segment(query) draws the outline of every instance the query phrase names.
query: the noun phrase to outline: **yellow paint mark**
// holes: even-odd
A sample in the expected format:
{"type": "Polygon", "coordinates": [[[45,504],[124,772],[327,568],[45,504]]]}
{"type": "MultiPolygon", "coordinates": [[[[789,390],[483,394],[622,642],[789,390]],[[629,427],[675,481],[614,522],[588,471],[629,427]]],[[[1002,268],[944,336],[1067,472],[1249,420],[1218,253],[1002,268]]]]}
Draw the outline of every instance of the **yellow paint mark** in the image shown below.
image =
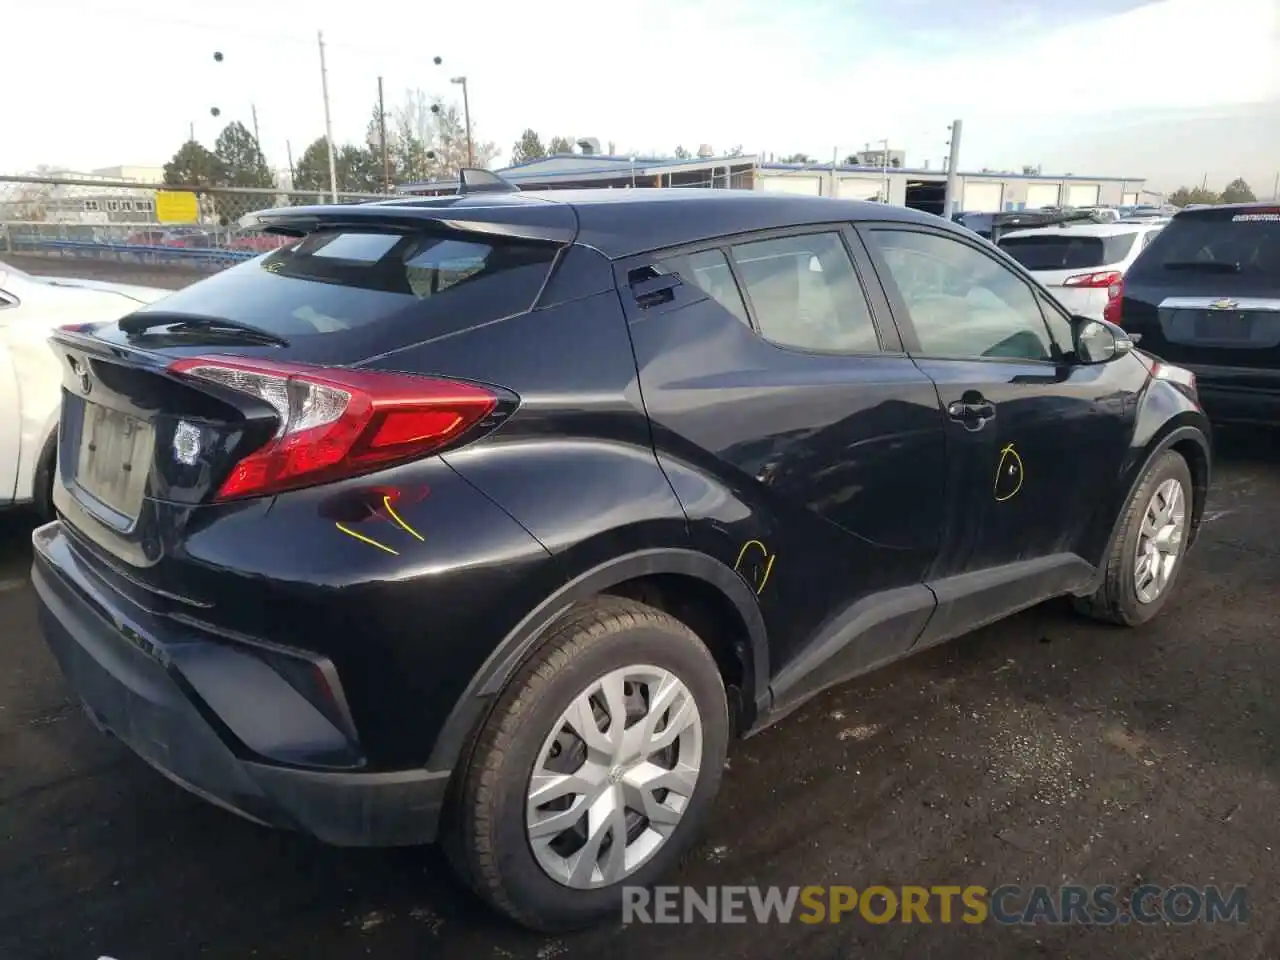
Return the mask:
{"type": "Polygon", "coordinates": [[[998,463],[993,491],[993,495],[997,501],[1002,502],[1009,500],[1019,493],[1023,483],[1025,472],[1023,463],[1012,442],[1002,449],[1000,459],[998,463]],[[1011,491],[1001,494],[1001,482],[1006,476],[1017,479],[1011,491]]]}
{"type": "Polygon", "coordinates": [[[766,567],[765,572],[757,591],[757,595],[760,595],[768,581],[774,562],[776,555],[770,555],[766,567]]]}
{"type": "Polygon", "coordinates": [[[420,541],[425,542],[425,538],[403,520],[393,508],[390,496],[384,496],[384,506],[390,518],[404,530],[420,541]]]}
{"type": "Polygon", "coordinates": [[[760,595],[768,581],[776,556],[770,554],[766,546],[760,540],[749,540],[742,546],[733,570],[741,574],[740,568],[749,549],[753,546],[758,547],[767,560],[763,576],[756,586],[756,594],[760,595]]]}
{"type": "Polygon", "coordinates": [[[397,551],[348,528],[341,523],[334,523],[337,529],[357,540],[396,556],[400,555],[397,551]]]}

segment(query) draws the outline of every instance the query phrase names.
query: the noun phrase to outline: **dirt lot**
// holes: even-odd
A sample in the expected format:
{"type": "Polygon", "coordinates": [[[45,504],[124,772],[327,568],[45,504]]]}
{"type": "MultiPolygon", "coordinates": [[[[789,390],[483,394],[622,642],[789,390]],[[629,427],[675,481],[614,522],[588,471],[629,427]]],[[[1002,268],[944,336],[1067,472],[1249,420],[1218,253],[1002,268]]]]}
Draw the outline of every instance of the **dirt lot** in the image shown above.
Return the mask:
{"type": "Polygon", "coordinates": [[[1221,957],[1242,960],[1280,956],[1276,813],[1280,772],[1280,671],[1275,593],[1280,571],[1280,445],[1271,436],[1226,436],[1204,531],[1170,610],[1147,629],[1132,633],[1083,622],[1052,604],[828,693],[780,725],[736,748],[712,832],[674,882],[693,884],[1089,884],[1248,884],[1251,913],[1247,924],[1094,928],[904,925],[872,926],[858,919],[836,926],[618,926],[561,939],[526,935],[491,916],[455,884],[434,851],[342,851],[255,827],[184,794],[92,728],[75,707],[37,633],[28,576],[30,519],[0,519],[0,911],[0,958],[98,958],[260,957],[329,960],[354,957],[552,960],[559,957],[810,958],[1221,957]]]}

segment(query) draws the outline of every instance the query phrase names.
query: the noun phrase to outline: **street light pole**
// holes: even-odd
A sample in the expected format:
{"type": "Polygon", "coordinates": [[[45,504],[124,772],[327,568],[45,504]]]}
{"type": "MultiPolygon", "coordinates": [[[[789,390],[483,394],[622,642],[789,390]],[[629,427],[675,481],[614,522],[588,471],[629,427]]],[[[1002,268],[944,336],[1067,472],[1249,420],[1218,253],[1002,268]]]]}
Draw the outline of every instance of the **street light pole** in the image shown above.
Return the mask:
{"type": "Polygon", "coordinates": [[[467,81],[466,75],[452,78],[451,82],[461,86],[464,104],[464,119],[467,143],[468,157],[468,167],[474,167],[475,163],[473,142],[472,138],[467,81]]]}

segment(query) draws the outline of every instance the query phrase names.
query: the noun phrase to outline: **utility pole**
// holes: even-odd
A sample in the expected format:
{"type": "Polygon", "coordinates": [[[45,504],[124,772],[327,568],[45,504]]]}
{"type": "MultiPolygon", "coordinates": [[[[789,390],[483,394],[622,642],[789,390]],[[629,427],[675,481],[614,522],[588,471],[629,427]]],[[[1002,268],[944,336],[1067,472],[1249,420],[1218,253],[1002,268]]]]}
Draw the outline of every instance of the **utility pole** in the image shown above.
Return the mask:
{"type": "Polygon", "coordinates": [[[944,217],[950,219],[954,214],[959,203],[958,188],[958,166],[962,129],[962,119],[957,119],[950,125],[949,152],[947,164],[947,175],[944,206],[944,217]]]}
{"type": "Polygon", "coordinates": [[[468,155],[468,167],[475,167],[475,162],[469,108],[469,99],[466,75],[452,78],[451,83],[461,85],[464,104],[464,118],[466,134],[468,155]]]}
{"type": "Polygon", "coordinates": [[[387,193],[391,193],[391,174],[386,127],[386,120],[383,90],[383,78],[379,75],[378,80],[379,135],[380,139],[382,160],[384,172],[384,188],[387,193]]]}
{"type": "Polygon", "coordinates": [[[888,171],[888,162],[889,140],[885,139],[880,141],[883,146],[883,151],[881,155],[882,165],[882,188],[883,192],[882,201],[887,204],[889,201],[889,195],[890,189],[888,171]]]}
{"type": "Polygon", "coordinates": [[[325,48],[322,30],[318,35],[318,39],[324,106],[324,111],[330,180],[330,190],[332,202],[337,202],[337,184],[335,151],[332,130],[329,96],[327,82],[327,71],[325,57],[325,48]]]}
{"type": "Polygon", "coordinates": [[[253,127],[254,137],[257,142],[260,152],[262,151],[257,115],[256,110],[256,105],[251,104],[251,114],[253,127]]]}
{"type": "Polygon", "coordinates": [[[194,122],[189,123],[189,141],[195,142],[194,122]]]}
{"type": "Polygon", "coordinates": [[[1280,200],[1280,172],[1277,172],[1273,185],[1272,200],[1280,200]]]}
{"type": "Polygon", "coordinates": [[[286,145],[287,160],[290,174],[290,189],[297,189],[296,180],[296,173],[293,161],[291,146],[291,142],[287,140],[286,145]]]}

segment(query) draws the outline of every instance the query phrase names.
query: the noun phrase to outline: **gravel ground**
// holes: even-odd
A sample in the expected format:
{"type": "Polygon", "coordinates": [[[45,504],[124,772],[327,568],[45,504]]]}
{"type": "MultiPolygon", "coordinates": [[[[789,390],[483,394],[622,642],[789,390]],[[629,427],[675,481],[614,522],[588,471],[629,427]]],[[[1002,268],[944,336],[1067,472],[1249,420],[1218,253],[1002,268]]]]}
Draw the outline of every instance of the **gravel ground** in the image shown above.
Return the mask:
{"type": "Polygon", "coordinates": [[[1202,539],[1184,571],[1176,600],[1159,620],[1136,633],[1092,624],[1052,603],[827,693],[784,722],[734,749],[717,816],[705,841],[672,882],[688,884],[922,884],[1116,884],[1248,884],[1251,913],[1247,924],[1092,928],[890,924],[611,927],[563,939],[529,935],[495,918],[455,884],[435,850],[342,851],[253,826],[189,796],[92,728],[74,704],[38,634],[28,573],[30,517],[0,517],[0,935],[0,958],[97,958],[260,957],[335,960],[359,956],[539,960],[605,957],[829,958],[1218,957],[1242,960],[1280,956],[1275,814],[1280,761],[1276,587],[1280,577],[1280,441],[1267,434],[1225,434],[1202,539]]]}

